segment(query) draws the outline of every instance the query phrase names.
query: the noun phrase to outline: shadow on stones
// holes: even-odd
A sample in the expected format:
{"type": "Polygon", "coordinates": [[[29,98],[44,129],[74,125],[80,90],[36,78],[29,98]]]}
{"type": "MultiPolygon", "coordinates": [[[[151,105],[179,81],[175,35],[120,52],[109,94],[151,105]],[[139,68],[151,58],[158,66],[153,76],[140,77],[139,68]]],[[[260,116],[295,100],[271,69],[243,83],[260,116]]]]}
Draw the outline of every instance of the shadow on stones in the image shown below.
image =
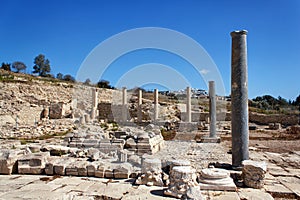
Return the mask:
{"type": "Polygon", "coordinates": [[[164,194],[164,190],[162,189],[160,190],[151,190],[150,192],[152,195],[164,197],[165,195],[164,194]]]}

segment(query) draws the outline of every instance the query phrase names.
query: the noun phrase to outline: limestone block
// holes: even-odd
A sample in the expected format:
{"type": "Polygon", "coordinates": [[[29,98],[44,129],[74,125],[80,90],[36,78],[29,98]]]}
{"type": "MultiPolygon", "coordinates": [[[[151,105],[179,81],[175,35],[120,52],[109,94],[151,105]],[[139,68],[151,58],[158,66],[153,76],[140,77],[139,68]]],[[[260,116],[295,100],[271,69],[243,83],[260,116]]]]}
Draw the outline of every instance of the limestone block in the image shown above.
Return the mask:
{"type": "Polygon", "coordinates": [[[61,119],[65,114],[65,107],[63,103],[61,102],[59,103],[52,103],[49,108],[49,118],[52,119],[61,119]]]}
{"type": "Polygon", "coordinates": [[[129,163],[124,163],[120,165],[115,169],[114,168],[113,174],[114,172],[114,178],[119,179],[128,179],[130,175],[133,170],[133,168],[131,164],[129,163]]]}
{"type": "Polygon", "coordinates": [[[77,167],[75,163],[71,163],[73,164],[68,164],[70,165],[66,166],[65,171],[65,175],[70,176],[78,176],[78,172],[77,167]]]}
{"type": "Polygon", "coordinates": [[[130,139],[127,139],[125,144],[124,147],[124,148],[129,149],[136,149],[137,144],[133,138],[128,138],[130,139]]]}
{"type": "Polygon", "coordinates": [[[95,175],[95,173],[97,165],[96,164],[92,162],[93,163],[88,163],[86,168],[87,170],[87,176],[94,177],[95,175]]]}
{"type": "Polygon", "coordinates": [[[49,152],[43,152],[41,153],[37,153],[26,155],[18,159],[18,173],[23,174],[42,174],[44,170],[47,158],[50,156],[49,152]]]}
{"type": "Polygon", "coordinates": [[[67,162],[63,159],[61,159],[53,163],[53,170],[54,174],[63,176],[64,174],[65,176],[65,169],[67,165],[67,162]]]}
{"type": "Polygon", "coordinates": [[[262,188],[264,185],[264,180],[267,169],[267,164],[264,162],[260,162],[249,160],[245,160],[242,162],[243,166],[242,175],[244,182],[244,183],[246,186],[258,189],[262,188]]]}
{"type": "Polygon", "coordinates": [[[105,167],[103,166],[98,166],[95,171],[95,177],[104,178],[105,174],[105,167]]]}
{"type": "Polygon", "coordinates": [[[161,164],[161,160],[157,159],[156,159],[144,158],[146,159],[142,159],[142,173],[144,173],[149,172],[147,171],[161,173],[162,169],[161,171],[162,166],[161,164]]]}
{"type": "Polygon", "coordinates": [[[87,176],[87,164],[89,164],[85,161],[80,162],[76,163],[77,164],[77,168],[78,176],[87,176]]]}
{"type": "Polygon", "coordinates": [[[90,147],[98,148],[100,146],[99,141],[100,140],[92,139],[85,139],[82,143],[82,147],[87,148],[92,148],[90,147]]]}
{"type": "Polygon", "coordinates": [[[100,157],[100,151],[98,149],[94,148],[89,148],[87,152],[87,157],[92,161],[98,160],[100,157]]]}
{"type": "Polygon", "coordinates": [[[114,176],[113,169],[105,169],[104,176],[106,178],[114,178],[114,176]]]}
{"type": "Polygon", "coordinates": [[[17,151],[5,149],[1,150],[0,151],[0,174],[6,174],[10,175],[12,173],[17,171],[16,166],[16,162],[18,158],[17,155],[17,151]]]}
{"type": "Polygon", "coordinates": [[[135,154],[128,156],[128,157],[127,161],[133,165],[136,166],[140,167],[141,165],[141,157],[137,155],[133,155],[135,154]]]}
{"type": "Polygon", "coordinates": [[[45,174],[48,175],[54,175],[54,163],[58,161],[56,157],[52,158],[54,157],[50,157],[47,159],[47,163],[45,165],[45,174]]]}

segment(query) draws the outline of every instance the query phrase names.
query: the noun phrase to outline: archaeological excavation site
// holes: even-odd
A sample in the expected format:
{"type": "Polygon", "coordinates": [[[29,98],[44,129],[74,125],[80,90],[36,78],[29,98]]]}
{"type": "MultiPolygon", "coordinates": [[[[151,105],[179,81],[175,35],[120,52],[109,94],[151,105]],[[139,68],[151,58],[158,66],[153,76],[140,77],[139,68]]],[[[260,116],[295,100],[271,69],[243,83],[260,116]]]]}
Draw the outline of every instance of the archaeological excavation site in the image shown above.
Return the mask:
{"type": "Polygon", "coordinates": [[[6,200],[15,199],[101,199],[105,200],[172,199],[211,200],[240,199],[244,200],[257,199],[271,200],[276,199],[300,199],[300,136],[299,113],[291,114],[282,113],[278,114],[260,113],[250,107],[248,97],[247,30],[231,31],[231,97],[219,96],[216,91],[217,83],[214,79],[207,82],[208,91],[199,93],[188,85],[183,85],[181,94],[172,94],[156,89],[149,91],[139,88],[131,88],[108,89],[78,82],[72,83],[1,70],[0,91],[0,199],[6,200]]]}

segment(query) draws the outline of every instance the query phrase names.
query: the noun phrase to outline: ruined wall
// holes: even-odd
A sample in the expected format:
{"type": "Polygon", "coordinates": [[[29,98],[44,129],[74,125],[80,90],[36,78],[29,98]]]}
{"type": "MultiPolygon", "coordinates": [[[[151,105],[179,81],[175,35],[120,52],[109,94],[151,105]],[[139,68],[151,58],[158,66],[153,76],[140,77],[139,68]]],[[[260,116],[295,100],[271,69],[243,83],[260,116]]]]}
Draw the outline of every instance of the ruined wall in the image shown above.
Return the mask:
{"type": "Polygon", "coordinates": [[[250,112],[249,115],[249,121],[255,123],[263,125],[267,125],[270,123],[280,123],[283,125],[294,125],[298,124],[299,116],[295,114],[294,115],[276,114],[271,114],[265,115],[267,114],[262,114],[250,112]]]}

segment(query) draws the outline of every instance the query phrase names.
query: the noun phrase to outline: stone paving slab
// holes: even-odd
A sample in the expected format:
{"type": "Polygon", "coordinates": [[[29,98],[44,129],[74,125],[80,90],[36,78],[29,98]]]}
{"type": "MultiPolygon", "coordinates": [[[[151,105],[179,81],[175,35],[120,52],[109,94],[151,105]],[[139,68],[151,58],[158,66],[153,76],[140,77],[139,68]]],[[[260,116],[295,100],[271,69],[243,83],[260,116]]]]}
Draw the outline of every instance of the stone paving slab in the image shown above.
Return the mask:
{"type": "Polygon", "coordinates": [[[298,200],[299,198],[300,200],[300,184],[298,183],[288,183],[287,182],[283,183],[284,186],[290,190],[295,194],[296,194],[298,200]]]}
{"type": "Polygon", "coordinates": [[[266,191],[256,189],[248,188],[243,188],[238,191],[238,196],[239,194],[240,199],[245,200],[274,200],[274,199],[270,194],[265,192],[266,191]]]}

